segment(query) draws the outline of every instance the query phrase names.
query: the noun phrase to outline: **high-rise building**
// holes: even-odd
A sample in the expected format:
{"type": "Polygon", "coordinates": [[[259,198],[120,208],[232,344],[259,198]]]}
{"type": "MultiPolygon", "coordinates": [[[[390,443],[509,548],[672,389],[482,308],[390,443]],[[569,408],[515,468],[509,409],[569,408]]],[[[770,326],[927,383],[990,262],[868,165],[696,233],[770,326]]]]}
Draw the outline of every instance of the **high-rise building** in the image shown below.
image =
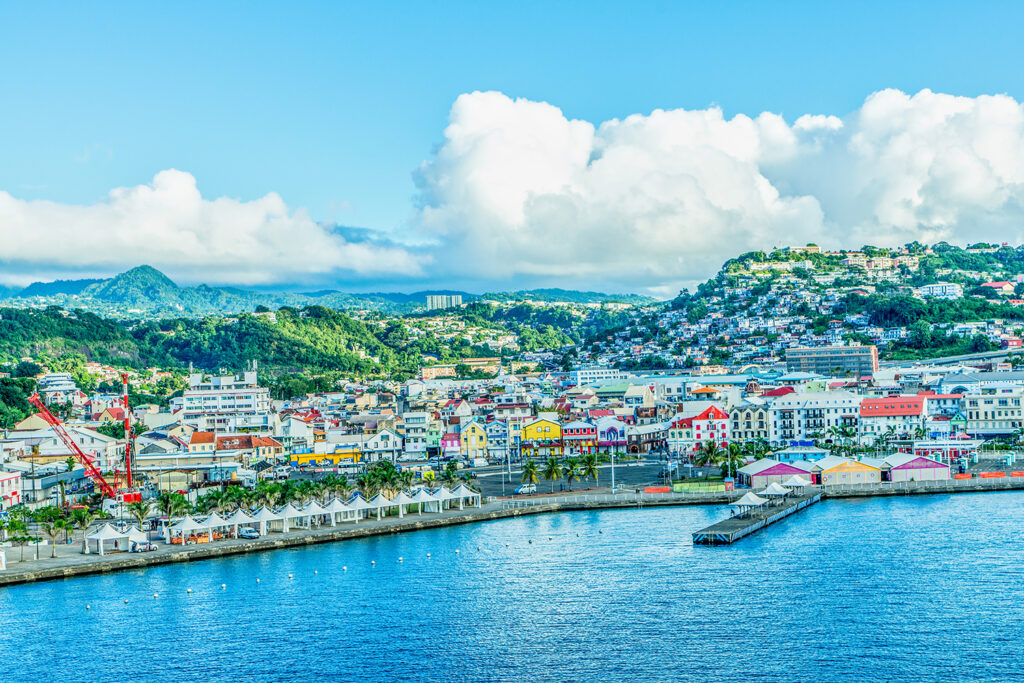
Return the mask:
{"type": "Polygon", "coordinates": [[[843,346],[806,347],[787,349],[786,354],[787,371],[813,373],[825,376],[840,376],[850,374],[855,377],[869,376],[879,371],[877,347],[873,345],[849,345],[843,346]]]}
{"type": "Polygon", "coordinates": [[[183,392],[183,422],[200,430],[225,433],[250,432],[262,433],[273,430],[274,426],[269,389],[258,385],[254,362],[253,369],[238,375],[212,376],[193,372],[189,377],[189,388],[183,392]]]}
{"type": "Polygon", "coordinates": [[[436,310],[457,307],[462,305],[462,295],[426,295],[426,310],[436,310]]]}

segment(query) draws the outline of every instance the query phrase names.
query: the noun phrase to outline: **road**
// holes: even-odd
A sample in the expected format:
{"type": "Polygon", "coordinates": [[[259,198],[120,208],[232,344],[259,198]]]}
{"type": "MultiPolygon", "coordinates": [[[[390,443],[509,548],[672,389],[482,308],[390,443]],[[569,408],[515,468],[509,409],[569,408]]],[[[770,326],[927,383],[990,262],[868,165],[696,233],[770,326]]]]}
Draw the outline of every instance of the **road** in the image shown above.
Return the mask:
{"type": "MultiPolygon", "coordinates": [[[[655,461],[642,461],[639,465],[634,460],[615,464],[615,487],[635,488],[666,483],[657,477],[664,467],[664,463],[655,461]]],[[[468,470],[476,475],[474,482],[485,496],[511,495],[521,482],[522,472],[518,465],[513,465],[511,475],[511,480],[504,469],[493,467],[468,470]]],[[[599,475],[597,483],[587,479],[573,483],[573,490],[596,487],[607,488],[611,486],[611,464],[599,466],[599,475]]],[[[686,467],[679,467],[679,475],[703,476],[709,468],[693,468],[692,475],[686,467]]],[[[552,482],[541,479],[537,486],[538,494],[552,491],[552,482]]],[[[554,481],[554,491],[567,490],[565,479],[554,481]]]]}

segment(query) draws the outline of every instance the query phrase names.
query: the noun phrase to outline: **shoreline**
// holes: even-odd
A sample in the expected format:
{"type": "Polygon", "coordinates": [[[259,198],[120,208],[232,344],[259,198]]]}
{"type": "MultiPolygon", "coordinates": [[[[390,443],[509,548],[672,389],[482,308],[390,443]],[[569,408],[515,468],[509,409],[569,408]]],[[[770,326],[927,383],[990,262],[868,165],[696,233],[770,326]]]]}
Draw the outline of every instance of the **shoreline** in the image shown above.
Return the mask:
{"type": "MultiPolygon", "coordinates": [[[[179,563],[221,558],[242,554],[336,542],[348,540],[548,513],[608,509],[727,504],[737,497],[735,492],[708,494],[581,494],[550,499],[534,499],[490,502],[479,508],[452,511],[425,518],[411,513],[401,519],[383,520],[366,520],[360,524],[297,531],[251,540],[236,539],[178,549],[167,549],[152,553],[120,553],[110,556],[76,554],[54,559],[42,558],[38,561],[56,565],[34,569],[17,570],[18,561],[8,553],[8,569],[0,574],[0,587],[179,563]]],[[[1024,477],[1016,480],[1007,478],[918,482],[879,485],[867,484],[835,487],[823,492],[822,499],[837,499],[882,496],[945,494],[1024,490],[1024,477]]]]}

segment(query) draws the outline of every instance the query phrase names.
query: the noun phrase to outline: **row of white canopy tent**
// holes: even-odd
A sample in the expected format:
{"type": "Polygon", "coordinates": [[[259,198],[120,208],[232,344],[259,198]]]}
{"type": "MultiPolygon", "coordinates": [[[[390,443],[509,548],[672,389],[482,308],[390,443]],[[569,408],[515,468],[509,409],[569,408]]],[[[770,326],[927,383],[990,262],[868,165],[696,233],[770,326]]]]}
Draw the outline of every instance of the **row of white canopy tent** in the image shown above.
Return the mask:
{"type": "Polygon", "coordinates": [[[382,516],[382,510],[396,508],[401,519],[411,506],[416,505],[420,515],[424,512],[441,512],[446,504],[451,505],[457,501],[459,509],[463,509],[466,500],[479,506],[482,502],[481,495],[464,484],[452,490],[443,487],[432,491],[421,487],[411,494],[401,491],[390,499],[380,493],[368,501],[357,493],[347,503],[335,498],[324,506],[314,500],[300,509],[289,503],[276,511],[263,507],[251,513],[239,509],[225,519],[214,512],[204,519],[197,519],[188,515],[167,527],[164,536],[166,543],[171,544],[174,538],[188,539],[193,536],[212,541],[216,530],[231,528],[231,536],[237,536],[239,525],[258,525],[260,535],[266,535],[268,530],[286,532],[296,528],[309,528],[326,524],[333,526],[340,522],[355,522],[368,516],[370,510],[375,510],[378,521],[382,516]]]}

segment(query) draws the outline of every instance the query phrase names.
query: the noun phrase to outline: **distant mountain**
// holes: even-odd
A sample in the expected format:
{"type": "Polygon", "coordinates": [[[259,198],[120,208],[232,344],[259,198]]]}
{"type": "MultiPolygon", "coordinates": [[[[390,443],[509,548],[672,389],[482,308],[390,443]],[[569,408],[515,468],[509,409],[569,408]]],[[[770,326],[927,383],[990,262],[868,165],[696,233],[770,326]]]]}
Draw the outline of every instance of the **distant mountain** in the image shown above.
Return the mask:
{"type": "Polygon", "coordinates": [[[79,279],[77,280],[57,280],[50,282],[35,282],[18,292],[11,292],[6,296],[16,296],[25,298],[37,296],[72,295],[78,295],[89,286],[104,281],[100,279],[79,279]]]}
{"type": "MultiPolygon", "coordinates": [[[[255,311],[260,305],[275,310],[285,306],[300,308],[315,305],[337,310],[370,310],[396,314],[410,313],[424,309],[428,294],[462,295],[465,304],[479,300],[481,296],[457,290],[427,290],[410,293],[395,292],[349,293],[333,290],[323,290],[303,293],[254,291],[233,287],[213,287],[206,285],[183,288],[153,266],[142,265],[105,280],[60,280],[48,283],[37,282],[22,290],[0,291],[0,300],[14,307],[34,307],[55,304],[67,309],[78,309],[117,319],[190,318],[255,311]]],[[[493,301],[510,302],[526,299],[583,303],[612,302],[634,304],[652,303],[653,299],[636,295],[608,294],[557,289],[540,289],[509,293],[483,295],[493,301]]]]}
{"type": "Polygon", "coordinates": [[[82,290],[82,295],[109,302],[133,305],[146,305],[154,302],[179,300],[182,290],[173,281],[157,269],[147,265],[143,265],[120,274],[108,280],[101,281],[82,290]]]}

